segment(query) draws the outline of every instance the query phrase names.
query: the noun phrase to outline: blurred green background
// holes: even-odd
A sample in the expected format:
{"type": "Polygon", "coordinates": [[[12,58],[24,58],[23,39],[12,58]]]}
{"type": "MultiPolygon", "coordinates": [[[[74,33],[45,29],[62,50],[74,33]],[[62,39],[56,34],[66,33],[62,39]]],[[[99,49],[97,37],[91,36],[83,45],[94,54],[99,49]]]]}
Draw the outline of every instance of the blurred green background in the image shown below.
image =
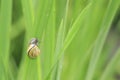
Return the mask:
{"type": "Polygon", "coordinates": [[[120,80],[120,0],[0,0],[0,80],[120,80]],[[33,59],[28,57],[27,54],[28,42],[33,38],[37,38],[39,41],[38,47],[39,47],[41,52],[39,56],[33,59]]]}

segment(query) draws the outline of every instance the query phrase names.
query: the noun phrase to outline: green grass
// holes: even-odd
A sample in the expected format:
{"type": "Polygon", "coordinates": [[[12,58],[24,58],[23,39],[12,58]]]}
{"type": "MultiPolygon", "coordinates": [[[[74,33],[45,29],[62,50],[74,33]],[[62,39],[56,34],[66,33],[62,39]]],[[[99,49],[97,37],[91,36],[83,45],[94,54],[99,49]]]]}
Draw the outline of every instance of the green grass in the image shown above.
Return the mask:
{"type": "Polygon", "coordinates": [[[118,43],[119,43],[120,19],[116,16],[120,16],[120,0],[0,0],[0,38],[1,36],[0,43],[0,80],[116,80],[116,76],[120,76],[120,70],[116,67],[120,67],[119,63],[120,59],[120,51],[118,43]],[[32,59],[27,56],[27,50],[29,41],[34,37],[39,40],[40,55],[36,59],[32,59]]]}

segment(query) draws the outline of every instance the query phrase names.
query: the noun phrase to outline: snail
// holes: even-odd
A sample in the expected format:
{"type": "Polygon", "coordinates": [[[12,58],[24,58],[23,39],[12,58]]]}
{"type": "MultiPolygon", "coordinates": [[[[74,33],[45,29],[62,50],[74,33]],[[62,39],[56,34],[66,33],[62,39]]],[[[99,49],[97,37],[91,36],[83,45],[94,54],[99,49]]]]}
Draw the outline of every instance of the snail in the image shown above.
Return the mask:
{"type": "Polygon", "coordinates": [[[27,48],[27,53],[30,58],[36,58],[40,53],[40,49],[38,47],[38,39],[34,38],[32,38],[29,43],[28,50],[27,48]]]}

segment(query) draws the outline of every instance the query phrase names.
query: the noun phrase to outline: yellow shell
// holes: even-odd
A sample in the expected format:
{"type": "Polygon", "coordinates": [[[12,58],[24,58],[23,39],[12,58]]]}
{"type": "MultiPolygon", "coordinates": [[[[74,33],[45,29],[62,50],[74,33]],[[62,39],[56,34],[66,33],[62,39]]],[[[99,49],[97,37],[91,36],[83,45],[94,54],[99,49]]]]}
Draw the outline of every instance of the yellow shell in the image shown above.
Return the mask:
{"type": "Polygon", "coordinates": [[[31,58],[35,58],[40,54],[40,50],[37,45],[33,44],[29,45],[27,52],[29,57],[31,58]]]}

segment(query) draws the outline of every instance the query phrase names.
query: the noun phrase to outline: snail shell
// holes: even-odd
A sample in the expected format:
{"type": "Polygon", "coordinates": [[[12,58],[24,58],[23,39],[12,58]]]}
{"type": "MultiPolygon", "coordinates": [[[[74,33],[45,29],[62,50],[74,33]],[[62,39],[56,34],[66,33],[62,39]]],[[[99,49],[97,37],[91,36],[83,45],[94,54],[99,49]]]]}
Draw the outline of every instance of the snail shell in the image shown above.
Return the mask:
{"type": "Polygon", "coordinates": [[[40,50],[37,45],[38,42],[36,38],[34,38],[30,41],[29,46],[27,50],[28,56],[31,58],[35,58],[40,54],[40,50]]]}

